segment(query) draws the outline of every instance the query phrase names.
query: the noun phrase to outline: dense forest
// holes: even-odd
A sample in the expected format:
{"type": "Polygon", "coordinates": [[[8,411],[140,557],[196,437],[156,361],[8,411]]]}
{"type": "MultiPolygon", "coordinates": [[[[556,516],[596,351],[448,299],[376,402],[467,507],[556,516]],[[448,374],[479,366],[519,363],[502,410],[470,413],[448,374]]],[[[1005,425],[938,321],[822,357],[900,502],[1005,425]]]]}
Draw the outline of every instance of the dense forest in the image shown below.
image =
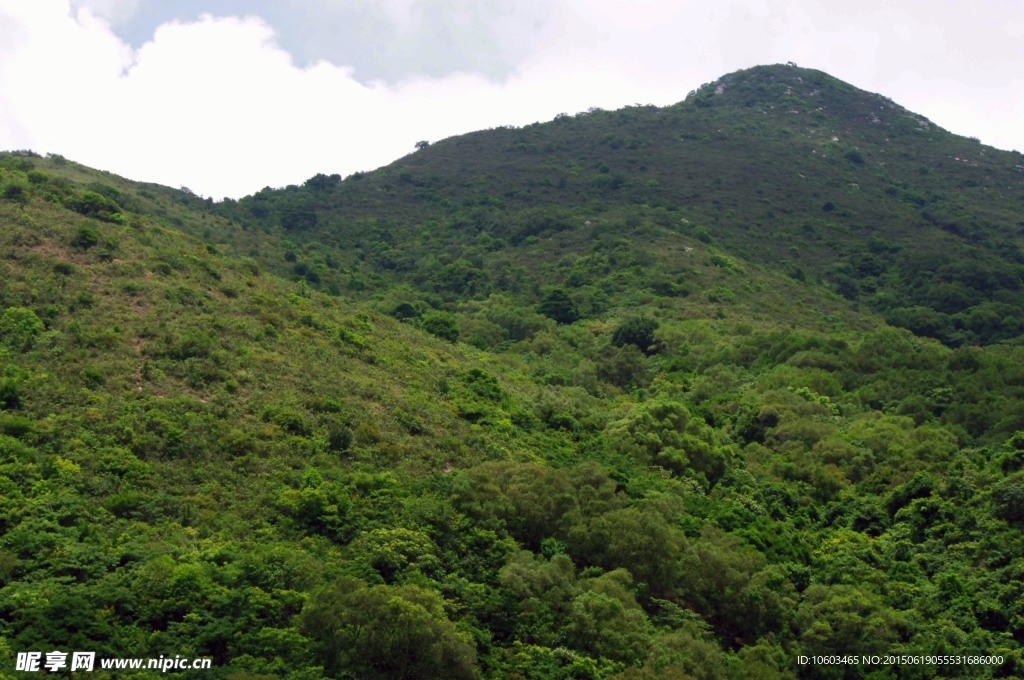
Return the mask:
{"type": "Polygon", "coordinates": [[[217,203],[181,189],[134,182],[50,154],[0,153],[0,676],[12,672],[21,651],[95,651],[99,657],[208,657],[213,668],[176,674],[210,679],[423,678],[613,679],[1022,677],[1024,661],[1024,156],[951,134],[880,95],[863,92],[820,72],[786,65],[739,71],[701,87],[675,106],[592,111],[525,127],[488,130],[426,144],[382,170],[348,176],[318,174],[303,183],[217,203]]]}

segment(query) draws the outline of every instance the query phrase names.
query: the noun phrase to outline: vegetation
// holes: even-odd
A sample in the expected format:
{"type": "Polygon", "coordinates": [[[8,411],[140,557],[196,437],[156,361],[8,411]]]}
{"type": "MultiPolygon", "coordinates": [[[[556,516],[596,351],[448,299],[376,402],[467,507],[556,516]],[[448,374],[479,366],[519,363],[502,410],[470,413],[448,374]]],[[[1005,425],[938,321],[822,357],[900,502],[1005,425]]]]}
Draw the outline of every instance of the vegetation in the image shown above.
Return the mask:
{"type": "Polygon", "coordinates": [[[211,678],[677,678],[1016,677],[1024,674],[1024,350],[1021,339],[1020,157],[951,135],[894,104],[813,71],[781,66],[738,72],[699,89],[677,106],[593,112],[524,128],[492,130],[431,143],[385,169],[348,178],[319,174],[300,185],[215,204],[182,190],[130,182],[56,157],[0,153],[0,627],[0,667],[12,669],[17,651],[94,650],[102,657],[212,657],[211,678]],[[998,663],[799,665],[800,655],[994,655],[998,663]]]}

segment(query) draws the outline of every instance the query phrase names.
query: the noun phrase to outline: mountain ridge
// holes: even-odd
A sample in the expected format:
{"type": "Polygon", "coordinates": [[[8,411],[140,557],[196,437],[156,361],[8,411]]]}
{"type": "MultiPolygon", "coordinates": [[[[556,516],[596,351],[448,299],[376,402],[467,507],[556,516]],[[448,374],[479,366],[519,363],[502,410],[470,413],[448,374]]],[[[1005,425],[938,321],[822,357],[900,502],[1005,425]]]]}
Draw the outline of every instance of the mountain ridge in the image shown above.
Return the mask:
{"type": "MultiPolygon", "coordinates": [[[[658,225],[761,263],[785,261],[791,271],[886,316],[888,321],[953,345],[1011,340],[1022,332],[1019,324],[992,327],[982,318],[1010,316],[1021,308],[1021,190],[1024,186],[1020,153],[998,151],[940,129],[881,96],[861,91],[824,74],[787,65],[743,70],[698,88],[682,103],[664,108],[638,107],[558,117],[550,123],[482,131],[439,141],[377,171],[347,178],[319,175],[304,184],[218,204],[217,213],[271,229],[282,228],[292,240],[359,250],[362,261],[372,261],[396,243],[441,257],[467,250],[467,241],[490,237],[520,251],[529,236],[548,237],[595,222],[595,216],[633,206],[660,212],[658,225]],[[979,276],[950,267],[923,283],[926,268],[941,269],[954,250],[979,276]],[[414,224],[426,224],[436,232],[452,234],[442,248],[424,243],[414,224]]],[[[527,259],[544,256],[536,247],[527,259]]]]}

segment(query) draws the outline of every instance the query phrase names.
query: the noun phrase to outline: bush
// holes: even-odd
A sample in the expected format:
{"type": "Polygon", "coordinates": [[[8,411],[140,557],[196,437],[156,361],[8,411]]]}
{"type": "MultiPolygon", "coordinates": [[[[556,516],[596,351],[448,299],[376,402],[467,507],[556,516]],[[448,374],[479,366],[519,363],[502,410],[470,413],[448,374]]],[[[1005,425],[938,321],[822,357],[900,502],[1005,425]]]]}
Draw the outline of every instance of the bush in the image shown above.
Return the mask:
{"type": "Polygon", "coordinates": [[[404,678],[471,678],[477,676],[475,651],[469,634],[458,630],[446,616],[444,599],[437,592],[412,585],[367,587],[353,579],[345,578],[310,600],[301,616],[302,631],[315,641],[323,666],[330,677],[404,678]]]}
{"type": "Polygon", "coordinates": [[[283,405],[273,405],[267,407],[262,414],[262,418],[265,422],[269,422],[279,426],[282,430],[291,434],[300,435],[307,435],[311,431],[304,413],[292,407],[283,405]]]}
{"type": "Polygon", "coordinates": [[[102,372],[97,369],[89,367],[84,369],[82,372],[82,378],[87,387],[92,390],[96,389],[105,383],[105,377],[102,372]]]}
{"type": "Polygon", "coordinates": [[[45,328],[43,323],[32,310],[19,307],[12,307],[6,309],[0,319],[0,341],[9,348],[18,351],[25,351],[31,348],[36,338],[45,328]]]}
{"type": "Polygon", "coordinates": [[[31,420],[24,417],[11,415],[0,418],[0,433],[7,436],[15,438],[22,438],[31,433],[34,428],[31,420]]]}
{"type": "Polygon", "coordinates": [[[580,313],[575,303],[569,296],[564,289],[557,288],[550,291],[544,298],[538,306],[538,312],[554,320],[560,324],[571,324],[580,318],[580,313]]]}
{"type": "Polygon", "coordinates": [[[17,183],[10,183],[5,185],[2,192],[2,197],[6,200],[12,201],[22,205],[28,202],[28,190],[24,185],[17,183]]]}
{"type": "Polygon", "coordinates": [[[286,231],[298,231],[314,229],[318,223],[318,218],[316,212],[309,208],[298,205],[287,206],[281,211],[279,219],[281,227],[286,231]]]}
{"type": "Polygon", "coordinates": [[[621,347],[631,344],[640,349],[644,354],[649,355],[656,353],[654,333],[660,325],[657,321],[649,317],[634,317],[623,322],[613,331],[612,342],[615,346],[621,347]]]}
{"type": "Polygon", "coordinates": [[[1002,481],[996,485],[992,492],[992,502],[994,514],[998,517],[1010,523],[1020,524],[1024,523],[1024,477],[1018,474],[1002,481]]]}
{"type": "Polygon", "coordinates": [[[421,304],[404,301],[397,304],[389,313],[391,317],[401,320],[415,319],[422,316],[421,304]]]}
{"type": "Polygon", "coordinates": [[[75,236],[71,242],[72,246],[85,250],[89,249],[98,244],[99,240],[99,233],[94,229],[86,225],[83,225],[78,228],[75,236]]]}
{"type": "Polygon", "coordinates": [[[459,337],[459,331],[453,316],[441,313],[435,313],[423,318],[422,328],[433,335],[452,342],[456,342],[459,337]]]}
{"type": "Polygon", "coordinates": [[[339,425],[330,429],[327,436],[328,446],[332,451],[339,452],[347,451],[351,445],[353,437],[352,431],[347,427],[343,425],[339,425]]]}
{"type": "Polygon", "coordinates": [[[643,353],[632,346],[625,346],[620,348],[608,347],[601,353],[597,360],[596,373],[598,379],[624,389],[635,386],[640,387],[645,387],[651,383],[651,374],[646,364],[643,353]]]}
{"type": "Polygon", "coordinates": [[[0,408],[7,410],[12,410],[20,408],[21,404],[21,398],[17,383],[12,378],[6,378],[0,385],[0,408]]]}
{"type": "Polygon", "coordinates": [[[91,191],[87,191],[68,200],[66,206],[80,214],[106,221],[122,221],[121,208],[116,202],[98,193],[91,191]]]}

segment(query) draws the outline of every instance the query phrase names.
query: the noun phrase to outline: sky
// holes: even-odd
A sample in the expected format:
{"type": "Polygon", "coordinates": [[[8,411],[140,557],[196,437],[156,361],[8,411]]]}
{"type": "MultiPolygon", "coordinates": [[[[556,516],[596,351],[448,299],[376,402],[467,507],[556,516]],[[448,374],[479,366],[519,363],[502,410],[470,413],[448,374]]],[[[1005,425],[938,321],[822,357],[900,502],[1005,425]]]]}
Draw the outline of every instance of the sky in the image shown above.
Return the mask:
{"type": "Polygon", "coordinates": [[[880,94],[952,131],[1003,149],[1024,150],[1024,10],[1017,0],[649,0],[191,0],[0,0],[0,148],[52,153],[135,180],[185,187],[218,200],[301,182],[318,173],[347,175],[380,167],[414,151],[416,143],[499,126],[524,125],[596,107],[610,109],[637,104],[671,105],[701,85],[740,68],[793,61],[880,94]]]}

